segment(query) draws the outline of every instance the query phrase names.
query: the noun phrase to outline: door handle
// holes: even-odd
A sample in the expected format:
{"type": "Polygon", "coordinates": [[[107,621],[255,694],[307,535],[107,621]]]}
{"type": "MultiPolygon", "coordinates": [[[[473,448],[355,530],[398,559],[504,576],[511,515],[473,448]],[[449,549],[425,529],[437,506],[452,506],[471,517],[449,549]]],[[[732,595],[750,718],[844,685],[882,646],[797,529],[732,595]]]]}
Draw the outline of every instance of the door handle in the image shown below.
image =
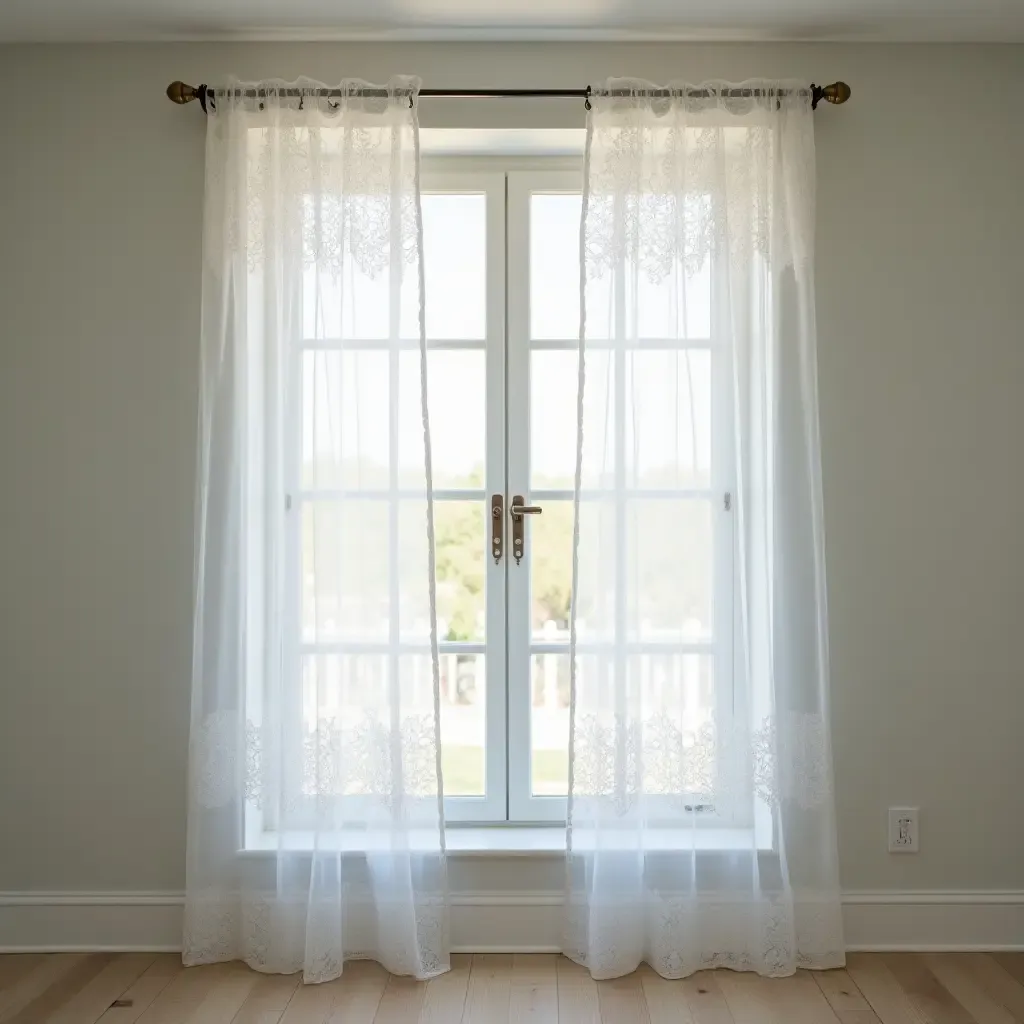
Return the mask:
{"type": "Polygon", "coordinates": [[[543,510],[540,506],[529,506],[524,504],[524,499],[522,495],[514,495],[509,510],[512,520],[513,553],[518,566],[523,555],[524,547],[524,515],[532,515],[541,514],[543,510]]]}

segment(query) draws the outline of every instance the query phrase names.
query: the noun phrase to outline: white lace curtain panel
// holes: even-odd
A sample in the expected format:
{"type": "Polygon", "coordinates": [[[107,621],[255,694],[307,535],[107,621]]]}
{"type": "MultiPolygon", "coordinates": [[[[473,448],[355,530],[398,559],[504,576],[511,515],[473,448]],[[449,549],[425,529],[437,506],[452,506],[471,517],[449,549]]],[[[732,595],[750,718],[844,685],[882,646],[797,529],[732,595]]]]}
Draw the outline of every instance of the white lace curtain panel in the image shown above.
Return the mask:
{"type": "MultiPolygon", "coordinates": [[[[573,644],[565,951],[601,979],[631,972],[644,960],[667,978],[718,965],[773,975],[843,963],[827,701],[828,668],[813,295],[814,153],[809,86],[756,82],[758,96],[728,97],[724,84],[656,89],[648,83],[612,79],[594,94],[588,116],[581,246],[580,392],[571,635],[573,644]],[[649,682],[650,657],[692,667],[707,699],[649,682]],[[652,429],[639,388],[653,333],[661,353],[660,425],[652,429]],[[705,539],[707,608],[686,589],[695,569],[673,537],[684,531],[705,539]],[[694,382],[705,369],[712,388],[711,439],[699,440],[694,382]],[[670,601],[648,569],[653,550],[663,567],[677,557],[679,588],[670,601]],[[662,621],[681,601],[690,603],[680,621],[662,621]]],[[[382,87],[346,81],[331,100],[316,81],[231,83],[207,121],[193,674],[184,955],[187,965],[239,959],[264,972],[301,972],[308,983],[337,978],[348,958],[374,958],[392,972],[426,979],[449,969],[448,896],[444,841],[417,115],[418,79],[395,78],[382,87]],[[387,376],[387,408],[367,401],[360,381],[387,376]]]]}
{"type": "Polygon", "coordinates": [[[802,83],[749,82],[753,95],[731,96],[725,83],[659,88],[642,81],[612,80],[593,96],[587,126],[581,253],[583,301],[572,623],[571,758],[565,952],[601,979],[623,975],[645,961],[667,979],[717,966],[777,975],[843,964],[827,700],[828,670],[813,288],[814,154],[810,90],[802,83]],[[683,687],[650,686],[644,661],[692,662],[707,696],[699,701],[683,687]],[[702,373],[711,386],[710,439],[702,439],[698,403],[702,373]],[[638,384],[655,355],[662,370],[658,395],[642,393],[638,384]],[[699,558],[678,535],[688,533],[708,540],[699,558]],[[661,588],[667,575],[677,580],[671,602],[661,588]],[[664,609],[683,605],[685,615],[667,619],[664,609]],[[657,402],[657,421],[645,414],[657,402]]]}
{"type": "Polygon", "coordinates": [[[301,972],[309,983],[336,978],[347,958],[374,958],[394,973],[426,978],[448,970],[447,905],[438,738],[437,662],[423,308],[422,228],[419,201],[417,79],[393,79],[384,88],[344,81],[337,99],[319,97],[320,82],[265,83],[220,95],[208,122],[203,272],[201,393],[191,759],[184,950],[187,965],[240,958],[262,972],[301,972]],[[375,404],[360,400],[360,375],[388,366],[390,400],[382,429],[375,404]],[[377,346],[371,353],[350,344],[369,337],[377,346]]]}

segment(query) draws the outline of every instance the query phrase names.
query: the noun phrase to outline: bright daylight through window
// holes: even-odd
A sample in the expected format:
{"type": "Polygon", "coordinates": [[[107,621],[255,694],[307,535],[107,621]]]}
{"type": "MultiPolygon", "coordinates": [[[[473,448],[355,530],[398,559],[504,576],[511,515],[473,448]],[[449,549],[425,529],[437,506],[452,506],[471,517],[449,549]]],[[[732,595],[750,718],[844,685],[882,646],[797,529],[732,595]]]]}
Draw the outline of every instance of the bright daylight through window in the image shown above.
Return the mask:
{"type": "MultiPolygon", "coordinates": [[[[564,822],[568,789],[570,689],[569,652],[574,480],[576,474],[581,184],[574,172],[468,170],[423,177],[428,399],[432,450],[442,757],[446,820],[455,822],[564,822]],[[513,558],[508,510],[516,494],[543,511],[526,519],[523,559],[513,558]],[[492,501],[501,496],[506,552],[498,562],[491,555],[492,501]]],[[[402,540],[422,530],[422,493],[405,484],[423,472],[417,313],[414,291],[390,294],[385,274],[376,279],[349,268],[341,280],[307,277],[296,358],[285,526],[291,539],[289,567],[295,705],[284,712],[304,734],[330,718],[343,719],[361,689],[388,685],[389,659],[406,658],[408,684],[431,714],[431,656],[422,639],[429,606],[390,607],[395,578],[427,573],[422,554],[402,540]],[[344,494],[346,526],[312,539],[344,494]],[[400,323],[402,345],[389,345],[389,324],[400,323]]],[[[629,643],[642,700],[681,708],[686,735],[699,738],[703,724],[731,713],[732,545],[728,495],[732,487],[728,368],[714,341],[709,265],[653,284],[641,271],[630,280],[607,281],[607,310],[640,310],[630,342],[603,309],[588,364],[583,427],[594,438],[581,471],[592,493],[617,494],[619,527],[581,509],[581,530],[599,530],[610,572],[628,563],[629,643]],[[629,423],[605,413],[627,389],[640,396],[629,423]],[[634,459],[622,457],[643,436],[634,459]]],[[[587,607],[578,609],[578,686],[600,686],[588,648],[587,607]]]]}

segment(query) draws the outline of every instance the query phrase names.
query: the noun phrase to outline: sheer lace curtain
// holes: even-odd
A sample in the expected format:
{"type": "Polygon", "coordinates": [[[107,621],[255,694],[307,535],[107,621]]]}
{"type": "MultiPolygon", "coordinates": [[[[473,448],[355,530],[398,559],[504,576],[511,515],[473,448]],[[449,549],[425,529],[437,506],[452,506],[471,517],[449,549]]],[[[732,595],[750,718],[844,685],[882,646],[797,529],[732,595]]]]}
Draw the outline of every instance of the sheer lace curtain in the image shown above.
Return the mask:
{"type": "Polygon", "coordinates": [[[195,616],[184,959],[188,965],[240,958],[261,972],[301,972],[310,983],[335,978],[349,958],[373,958],[395,973],[427,978],[448,969],[446,878],[439,760],[438,672],[433,588],[430,448],[427,417],[416,79],[394,79],[382,87],[344,81],[330,100],[317,95],[318,82],[235,83],[216,93],[208,123],[203,275],[195,616]]]}
{"type": "Polygon", "coordinates": [[[645,961],[664,977],[680,977],[702,968],[725,967],[776,975],[843,964],[828,713],[828,665],[813,280],[814,148],[809,86],[799,83],[750,82],[738,98],[719,83],[658,89],[645,82],[613,80],[593,97],[588,122],[581,252],[583,293],[572,640],[573,692],[565,952],[601,979],[623,975],[645,961]]]}

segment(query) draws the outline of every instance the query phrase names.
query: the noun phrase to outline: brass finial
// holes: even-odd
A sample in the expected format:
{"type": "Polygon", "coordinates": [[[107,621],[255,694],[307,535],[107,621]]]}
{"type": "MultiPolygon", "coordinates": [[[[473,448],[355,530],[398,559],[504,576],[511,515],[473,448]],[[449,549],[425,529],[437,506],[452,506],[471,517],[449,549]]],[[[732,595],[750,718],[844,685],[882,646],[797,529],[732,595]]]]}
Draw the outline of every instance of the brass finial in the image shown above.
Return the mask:
{"type": "Polygon", "coordinates": [[[822,88],[822,97],[829,103],[838,105],[846,102],[850,99],[851,93],[851,88],[846,82],[838,81],[822,88]]]}
{"type": "Polygon", "coordinates": [[[182,106],[198,98],[198,90],[194,87],[186,84],[180,81],[174,81],[167,87],[166,94],[171,101],[182,106]]]}

